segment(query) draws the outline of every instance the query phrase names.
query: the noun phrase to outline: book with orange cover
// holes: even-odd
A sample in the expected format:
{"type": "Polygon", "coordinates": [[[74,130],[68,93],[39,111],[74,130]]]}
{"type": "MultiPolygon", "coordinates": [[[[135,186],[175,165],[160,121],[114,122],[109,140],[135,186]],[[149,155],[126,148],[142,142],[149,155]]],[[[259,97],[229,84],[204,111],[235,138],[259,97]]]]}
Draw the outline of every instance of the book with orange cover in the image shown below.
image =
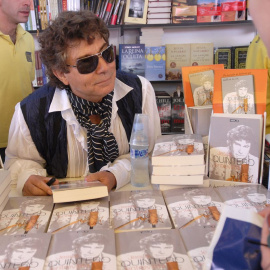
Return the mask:
{"type": "Polygon", "coordinates": [[[250,97],[245,104],[241,105],[238,98],[238,105],[236,109],[232,111],[226,109],[225,102],[227,105],[229,99],[225,96],[231,95],[230,102],[235,101],[236,104],[236,98],[239,94],[239,98],[244,95],[240,93],[241,87],[246,89],[246,97],[253,95],[252,102],[254,106],[254,110],[250,113],[263,114],[266,110],[266,104],[267,82],[267,69],[226,69],[222,70],[216,70],[215,73],[214,89],[215,89],[213,97],[213,113],[231,113],[244,114],[249,113],[248,109],[250,105],[250,97]],[[253,81],[252,83],[248,82],[247,78],[249,78],[252,77],[253,81]],[[244,108],[242,113],[238,108],[241,106],[244,108]]]}
{"type": "Polygon", "coordinates": [[[184,91],[185,103],[187,106],[188,107],[195,106],[190,80],[190,76],[191,74],[200,73],[211,70],[213,70],[215,74],[216,70],[222,70],[224,69],[224,65],[222,64],[215,64],[213,65],[191,66],[183,67],[182,68],[182,75],[183,87],[184,91]]]}

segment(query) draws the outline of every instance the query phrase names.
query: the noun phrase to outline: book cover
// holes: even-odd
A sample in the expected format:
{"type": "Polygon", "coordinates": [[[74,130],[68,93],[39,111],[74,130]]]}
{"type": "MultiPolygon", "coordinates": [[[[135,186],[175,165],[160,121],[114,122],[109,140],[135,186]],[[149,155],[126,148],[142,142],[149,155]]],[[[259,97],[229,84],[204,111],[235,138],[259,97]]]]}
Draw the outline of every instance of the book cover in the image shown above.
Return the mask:
{"type": "Polygon", "coordinates": [[[160,80],[164,81],[165,79],[165,63],[166,59],[165,52],[165,46],[160,46],[156,47],[145,47],[145,77],[150,81],[160,81],[160,80]]]}
{"type": "Polygon", "coordinates": [[[185,105],[183,96],[183,92],[181,90],[181,93],[182,95],[178,97],[179,96],[173,95],[172,98],[172,105],[171,103],[172,108],[171,115],[172,115],[171,126],[171,132],[184,133],[185,131],[184,127],[185,111],[185,105]]]}
{"type": "Polygon", "coordinates": [[[166,44],[166,80],[177,80],[182,79],[182,67],[191,65],[190,64],[190,44],[166,44]]]}
{"type": "Polygon", "coordinates": [[[129,191],[114,192],[110,194],[110,212],[111,224],[115,232],[119,232],[135,230],[164,229],[169,229],[172,227],[167,210],[161,191],[155,190],[145,190],[141,191],[137,190],[129,191]]]}
{"type": "Polygon", "coordinates": [[[136,74],[136,75],[145,76],[145,45],[143,44],[119,44],[119,69],[123,71],[136,74]]]}
{"type": "Polygon", "coordinates": [[[209,178],[219,180],[234,181],[248,183],[258,183],[260,168],[260,161],[262,145],[263,120],[262,116],[258,114],[246,115],[242,115],[222,114],[218,113],[211,116],[211,122],[209,134],[209,178]]]}
{"type": "Polygon", "coordinates": [[[221,0],[221,21],[240,21],[245,20],[246,14],[246,0],[239,0],[235,1],[225,0],[221,0]]]}
{"type": "Polygon", "coordinates": [[[40,233],[33,235],[11,235],[1,236],[0,247],[0,269],[18,269],[43,270],[48,249],[50,243],[51,235],[44,233],[40,233]]]}
{"type": "Polygon", "coordinates": [[[35,234],[45,232],[47,228],[53,207],[53,202],[52,197],[40,196],[32,197],[23,197],[10,197],[5,207],[0,216],[0,235],[25,234],[35,234]]]}
{"type": "Polygon", "coordinates": [[[233,64],[233,68],[238,69],[245,69],[246,67],[246,60],[247,56],[248,46],[241,46],[237,47],[232,47],[233,64]]]}
{"type": "Polygon", "coordinates": [[[253,211],[260,212],[269,205],[270,201],[270,192],[264,186],[260,185],[251,185],[247,184],[247,185],[220,187],[215,188],[219,194],[225,204],[239,209],[248,209],[253,211]]]}
{"type": "Polygon", "coordinates": [[[95,230],[109,228],[109,206],[108,197],[98,199],[68,203],[57,203],[54,208],[48,229],[48,233],[54,233],[70,231],[80,231],[95,230]]]}
{"type": "Polygon", "coordinates": [[[200,65],[198,66],[205,65],[211,65],[213,64],[213,60],[214,48],[213,43],[191,43],[191,52],[190,50],[191,58],[191,66],[193,66],[200,65]]]}
{"type": "Polygon", "coordinates": [[[197,0],[197,23],[214,22],[220,22],[221,20],[221,13],[220,0],[207,0],[209,1],[201,0],[197,0]]]}
{"type": "Polygon", "coordinates": [[[118,270],[128,270],[151,269],[163,269],[192,269],[191,263],[188,257],[184,246],[178,230],[173,229],[169,230],[163,230],[134,232],[124,232],[115,235],[116,239],[117,267],[118,270]]]}
{"type": "Polygon", "coordinates": [[[171,131],[171,97],[167,92],[163,91],[164,92],[158,91],[155,92],[156,96],[156,101],[160,119],[161,128],[161,132],[163,133],[167,133],[171,131]]]}
{"type": "Polygon", "coordinates": [[[54,203],[60,203],[78,201],[94,199],[100,198],[108,196],[108,191],[107,186],[98,181],[90,182],[88,182],[84,180],[71,180],[67,181],[63,181],[58,184],[60,185],[52,185],[51,187],[53,194],[53,199],[54,203]]]}
{"type": "Polygon", "coordinates": [[[142,24],[146,24],[148,2],[148,0],[141,0],[137,1],[127,0],[126,5],[124,20],[125,23],[142,24]]]}
{"type": "MultiPolygon", "coordinates": [[[[213,97],[213,113],[224,113],[224,109],[223,102],[224,104],[223,89],[222,82],[224,82],[228,76],[228,84],[230,81],[234,81],[233,77],[239,77],[235,79],[235,85],[230,87],[231,90],[229,91],[233,93],[232,95],[240,99],[241,94],[245,99],[245,95],[248,96],[247,94],[252,94],[251,89],[248,89],[248,87],[253,85],[254,93],[253,99],[255,104],[254,105],[254,109],[257,114],[263,114],[266,110],[266,102],[267,80],[267,76],[268,71],[265,69],[226,69],[222,70],[215,70],[215,76],[214,89],[215,89],[213,97]],[[249,85],[245,82],[240,82],[242,77],[243,76],[247,76],[252,74],[253,78],[253,84],[251,81],[249,85]]],[[[249,107],[249,101],[248,99],[244,105],[244,111],[246,110],[248,113],[249,107]]],[[[238,104],[239,102],[235,98],[232,100],[227,100],[225,102],[230,104],[233,100],[233,103],[238,104]]]]}
{"type": "Polygon", "coordinates": [[[103,229],[105,230],[89,231],[68,232],[53,234],[48,253],[44,270],[54,269],[52,270],[73,269],[93,269],[116,270],[115,236],[113,230],[109,229],[103,229]]]}
{"type": "Polygon", "coordinates": [[[177,0],[173,0],[172,3],[172,23],[177,24],[184,23],[188,23],[188,24],[197,22],[197,0],[185,1],[177,0]]]}
{"type": "Polygon", "coordinates": [[[212,105],[214,86],[214,71],[212,70],[205,70],[207,71],[198,72],[190,74],[189,75],[189,79],[193,96],[194,106],[207,106],[212,105]]]}
{"type": "Polygon", "coordinates": [[[197,134],[189,134],[191,135],[183,134],[172,134],[170,135],[162,135],[157,138],[154,148],[152,156],[152,165],[161,165],[165,166],[172,165],[184,165],[182,166],[191,165],[199,165],[204,164],[204,153],[202,139],[201,135],[197,134]]]}
{"type": "Polygon", "coordinates": [[[214,229],[218,223],[222,210],[223,204],[222,200],[219,195],[214,188],[210,187],[188,187],[186,188],[181,188],[163,191],[163,195],[167,206],[175,227],[181,229],[186,227],[195,228],[197,227],[210,228],[214,229]]]}
{"type": "Polygon", "coordinates": [[[183,83],[183,87],[185,100],[185,105],[186,103],[187,107],[195,106],[194,101],[193,94],[189,77],[189,75],[211,70],[215,73],[215,71],[220,69],[224,69],[224,65],[222,64],[213,64],[215,65],[197,66],[189,66],[183,67],[182,72],[183,70],[183,80],[182,78],[183,83]]]}
{"type": "Polygon", "coordinates": [[[219,47],[214,50],[214,64],[223,64],[225,69],[229,69],[233,68],[232,57],[232,47],[219,47]]]}

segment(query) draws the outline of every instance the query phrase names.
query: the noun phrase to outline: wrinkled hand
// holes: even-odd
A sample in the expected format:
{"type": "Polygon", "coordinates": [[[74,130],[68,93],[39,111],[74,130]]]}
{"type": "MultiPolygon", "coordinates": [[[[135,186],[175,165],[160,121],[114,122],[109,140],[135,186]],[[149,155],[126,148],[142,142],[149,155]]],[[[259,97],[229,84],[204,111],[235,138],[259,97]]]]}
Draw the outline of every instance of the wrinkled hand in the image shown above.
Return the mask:
{"type": "Polygon", "coordinates": [[[86,181],[90,182],[95,181],[99,181],[105,185],[107,186],[109,192],[110,191],[116,186],[116,179],[113,173],[106,171],[99,171],[101,172],[92,173],[86,176],[85,179],[86,181]]]}
{"type": "MultiPolygon", "coordinates": [[[[270,231],[270,207],[268,207],[263,210],[264,211],[259,212],[260,215],[265,218],[264,221],[262,229],[261,239],[261,243],[267,244],[267,239],[269,235],[270,231]]],[[[261,246],[262,259],[261,260],[261,266],[264,270],[268,269],[270,270],[270,248],[265,246],[261,246]]]]}
{"type": "MultiPolygon", "coordinates": [[[[48,185],[46,183],[52,178],[50,177],[44,177],[36,175],[31,175],[25,183],[25,184],[22,191],[24,197],[25,196],[41,196],[52,195],[52,191],[48,185]]],[[[58,184],[60,183],[58,182],[60,181],[56,180],[53,185],[58,184]]]]}

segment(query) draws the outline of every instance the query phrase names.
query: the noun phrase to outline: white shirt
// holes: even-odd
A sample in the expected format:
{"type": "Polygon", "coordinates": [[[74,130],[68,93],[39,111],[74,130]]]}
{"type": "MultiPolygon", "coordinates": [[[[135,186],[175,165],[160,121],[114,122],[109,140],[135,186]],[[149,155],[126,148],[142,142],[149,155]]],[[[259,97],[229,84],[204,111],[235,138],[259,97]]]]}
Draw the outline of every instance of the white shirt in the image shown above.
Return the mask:
{"type": "MultiPolygon", "coordinates": [[[[32,175],[48,176],[45,169],[45,161],[39,154],[33,141],[21,110],[19,102],[16,106],[9,132],[8,146],[6,150],[6,159],[4,167],[10,171],[12,180],[17,182],[17,190],[21,193],[24,185],[28,178],[32,175]]],[[[68,164],[67,177],[85,177],[89,172],[87,160],[87,148],[86,129],[80,126],[72,109],[69,99],[65,90],[56,89],[48,112],[53,112],[60,111],[67,124],[68,158],[68,164]]],[[[119,156],[113,163],[109,163],[105,166],[101,168],[101,171],[106,170],[110,171],[115,175],[117,182],[116,190],[130,182],[130,175],[131,167],[129,153],[129,145],[125,131],[120,118],[117,113],[118,109],[116,102],[125,96],[133,89],[116,78],[114,90],[115,90],[112,102],[112,109],[111,124],[109,131],[113,133],[118,144],[119,152],[119,156]]],[[[149,153],[152,152],[156,138],[161,135],[160,120],[156,104],[155,93],[153,88],[149,81],[144,78],[139,76],[142,84],[142,113],[147,114],[149,118],[149,153]]]]}

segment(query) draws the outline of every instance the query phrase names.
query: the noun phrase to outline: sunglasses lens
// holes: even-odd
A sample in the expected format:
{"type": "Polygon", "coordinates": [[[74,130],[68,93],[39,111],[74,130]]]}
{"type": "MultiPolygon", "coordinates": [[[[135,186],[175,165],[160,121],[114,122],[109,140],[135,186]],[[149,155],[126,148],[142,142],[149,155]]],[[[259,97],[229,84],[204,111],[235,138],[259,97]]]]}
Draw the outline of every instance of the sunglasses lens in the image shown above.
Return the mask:
{"type": "Polygon", "coordinates": [[[110,45],[107,49],[102,52],[102,56],[107,63],[111,63],[115,60],[114,55],[113,47],[111,46],[110,45]]]}
{"type": "Polygon", "coordinates": [[[89,56],[89,57],[78,60],[77,64],[77,68],[79,72],[79,73],[83,74],[87,74],[91,73],[97,68],[99,59],[98,60],[98,56],[94,55],[93,56],[89,56]]]}

